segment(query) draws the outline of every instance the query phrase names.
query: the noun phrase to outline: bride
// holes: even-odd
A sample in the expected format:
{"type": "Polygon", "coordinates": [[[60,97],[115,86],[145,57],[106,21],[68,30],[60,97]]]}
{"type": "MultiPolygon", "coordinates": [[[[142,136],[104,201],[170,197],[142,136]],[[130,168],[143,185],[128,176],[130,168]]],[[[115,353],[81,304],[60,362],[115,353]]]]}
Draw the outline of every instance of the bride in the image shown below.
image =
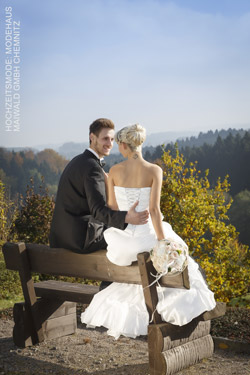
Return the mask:
{"type": "MultiPolygon", "coordinates": [[[[110,170],[107,185],[108,206],[115,210],[127,210],[138,200],[137,211],[149,210],[150,216],[147,224],[139,226],[129,224],[124,231],[111,227],[104,232],[104,237],[107,243],[107,257],[112,263],[122,266],[126,266],[137,260],[137,254],[144,251],[150,251],[158,241],[170,238],[186,244],[172,229],[170,224],[162,221],[162,215],[160,209],[160,201],[163,173],[160,167],[144,160],[142,156],[142,145],[146,137],[146,131],[142,126],[136,124],[124,128],[117,132],[115,139],[118,144],[120,152],[127,160],[113,166],[110,170]]],[[[108,334],[118,339],[120,335],[134,338],[140,335],[146,335],[150,318],[144,300],[142,285],[119,283],[114,282],[106,288],[97,293],[88,307],[81,315],[81,321],[89,327],[103,326],[108,328],[108,334]]],[[[212,310],[216,304],[213,293],[209,290],[199,270],[198,264],[188,255],[188,269],[190,285],[190,290],[183,289],[162,287],[157,288],[159,301],[157,306],[157,310],[163,321],[180,326],[186,324],[205,311],[212,310]]]]}

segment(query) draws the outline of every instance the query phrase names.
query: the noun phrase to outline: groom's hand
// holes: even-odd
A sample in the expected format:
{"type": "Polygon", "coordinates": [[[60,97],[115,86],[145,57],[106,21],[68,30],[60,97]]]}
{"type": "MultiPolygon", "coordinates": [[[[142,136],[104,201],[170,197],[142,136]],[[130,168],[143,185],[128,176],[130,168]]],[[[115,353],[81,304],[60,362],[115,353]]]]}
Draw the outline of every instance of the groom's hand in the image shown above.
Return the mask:
{"type": "Polygon", "coordinates": [[[136,212],[135,209],[139,202],[137,200],[131,207],[127,213],[125,218],[125,222],[131,224],[135,225],[139,225],[146,224],[148,221],[149,214],[148,210],[147,210],[140,212],[136,212]]]}

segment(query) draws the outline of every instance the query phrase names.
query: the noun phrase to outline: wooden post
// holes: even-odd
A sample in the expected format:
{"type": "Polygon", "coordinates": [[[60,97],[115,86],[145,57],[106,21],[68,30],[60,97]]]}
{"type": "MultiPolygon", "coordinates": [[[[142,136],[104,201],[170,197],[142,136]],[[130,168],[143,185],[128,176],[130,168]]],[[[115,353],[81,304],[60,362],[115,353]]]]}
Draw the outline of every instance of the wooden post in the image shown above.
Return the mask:
{"type": "Polygon", "coordinates": [[[158,301],[158,296],[156,287],[158,283],[148,286],[155,281],[154,277],[151,273],[155,274],[155,270],[152,263],[150,259],[150,254],[147,252],[145,252],[138,254],[137,258],[140,271],[145,301],[149,315],[150,319],[152,319],[153,323],[161,323],[162,321],[161,317],[156,310],[156,308],[158,301]]]}
{"type": "Polygon", "coordinates": [[[213,352],[213,341],[209,333],[210,329],[210,321],[199,321],[198,319],[194,319],[193,321],[183,326],[176,326],[169,323],[155,324],[149,326],[148,333],[149,361],[150,375],[171,375],[187,367],[196,363],[202,359],[210,357],[213,352]]]}
{"type": "Polygon", "coordinates": [[[148,330],[148,341],[149,361],[150,375],[165,375],[166,373],[166,362],[162,354],[162,352],[164,345],[164,339],[160,328],[160,324],[155,324],[153,325],[149,325],[148,330]]]}
{"type": "Polygon", "coordinates": [[[37,300],[34,288],[34,284],[31,275],[29,261],[25,244],[23,243],[18,243],[16,244],[12,244],[13,248],[12,249],[15,254],[19,259],[19,272],[23,293],[25,301],[25,310],[28,317],[29,318],[25,321],[29,321],[29,326],[30,324],[29,330],[33,344],[44,341],[43,331],[41,322],[39,318],[39,313],[37,309],[37,300]]]}
{"type": "Polygon", "coordinates": [[[182,273],[183,284],[186,289],[190,289],[190,285],[188,271],[188,267],[186,267],[182,273]]]}
{"type": "MultiPolygon", "coordinates": [[[[38,314],[37,315],[40,322],[43,328],[43,332],[45,340],[64,336],[75,333],[77,328],[76,313],[76,303],[70,302],[65,302],[54,299],[46,299],[42,298],[37,300],[38,307],[37,310],[38,314]]],[[[25,347],[33,345],[32,335],[30,321],[30,316],[27,310],[25,302],[23,302],[14,304],[13,315],[15,324],[13,330],[13,340],[16,346],[24,348],[25,347]]]]}
{"type": "Polygon", "coordinates": [[[13,341],[16,346],[24,348],[24,347],[31,346],[33,345],[33,341],[31,335],[31,331],[30,316],[26,311],[25,307],[25,303],[16,303],[13,308],[13,315],[15,326],[14,324],[13,333],[13,341]]]}

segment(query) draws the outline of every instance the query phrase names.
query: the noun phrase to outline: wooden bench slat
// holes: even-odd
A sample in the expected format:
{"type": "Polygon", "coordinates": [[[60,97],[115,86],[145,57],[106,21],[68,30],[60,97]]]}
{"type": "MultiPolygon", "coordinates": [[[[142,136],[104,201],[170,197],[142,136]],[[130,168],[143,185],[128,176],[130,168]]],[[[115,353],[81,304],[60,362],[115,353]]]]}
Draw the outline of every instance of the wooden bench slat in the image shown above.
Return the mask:
{"type": "Polygon", "coordinates": [[[80,284],[52,280],[48,280],[33,284],[35,289],[37,297],[52,298],[58,299],[63,301],[67,301],[83,303],[88,304],[90,303],[93,297],[99,290],[99,286],[80,284]]]}
{"type": "MultiPolygon", "coordinates": [[[[25,244],[27,250],[30,266],[30,271],[55,276],[65,276],[87,278],[92,280],[111,281],[137,284],[141,284],[141,277],[137,261],[129,266],[118,266],[110,262],[106,256],[106,250],[101,250],[88,254],[78,254],[66,249],[51,248],[45,245],[33,244],[25,244]]],[[[20,268],[20,258],[16,250],[15,244],[7,243],[3,246],[3,250],[6,266],[9,269],[18,271],[20,268]]],[[[182,288],[189,288],[188,273],[187,268],[184,273],[173,277],[167,275],[162,278],[160,282],[162,286],[182,288]]]]}
{"type": "Polygon", "coordinates": [[[35,244],[28,244],[26,245],[29,257],[31,269],[34,272],[43,273],[53,275],[88,278],[94,280],[122,282],[140,284],[141,282],[137,261],[130,266],[118,266],[110,262],[106,256],[106,250],[102,250],[87,254],[79,254],[65,249],[49,248],[48,246],[35,244]],[[50,260],[48,263],[48,256],[50,260]]]}

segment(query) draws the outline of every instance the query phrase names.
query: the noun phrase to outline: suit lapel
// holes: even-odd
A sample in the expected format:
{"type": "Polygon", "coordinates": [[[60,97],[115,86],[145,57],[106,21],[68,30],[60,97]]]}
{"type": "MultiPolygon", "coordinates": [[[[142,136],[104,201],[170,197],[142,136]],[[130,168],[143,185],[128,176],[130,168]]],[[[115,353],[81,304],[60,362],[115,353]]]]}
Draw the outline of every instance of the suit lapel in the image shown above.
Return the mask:
{"type": "Polygon", "coordinates": [[[87,157],[88,159],[90,158],[96,160],[96,161],[100,166],[100,159],[97,158],[92,152],[87,149],[83,152],[83,155],[87,157]]]}

